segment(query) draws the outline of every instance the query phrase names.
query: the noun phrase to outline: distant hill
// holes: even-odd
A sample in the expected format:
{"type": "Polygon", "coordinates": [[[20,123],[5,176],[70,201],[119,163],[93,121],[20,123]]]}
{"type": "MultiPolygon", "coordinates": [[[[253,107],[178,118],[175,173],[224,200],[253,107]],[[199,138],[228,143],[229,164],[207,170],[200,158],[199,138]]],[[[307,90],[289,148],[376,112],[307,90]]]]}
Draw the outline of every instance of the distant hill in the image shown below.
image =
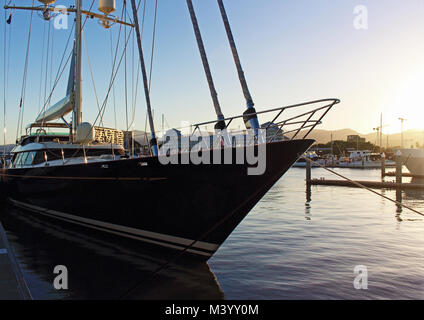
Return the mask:
{"type": "MultiPolygon", "coordinates": [[[[358,135],[364,138],[371,143],[378,144],[376,132],[365,134],[358,133],[357,131],[350,129],[345,129],[330,131],[331,130],[314,129],[308,137],[317,141],[317,143],[326,143],[331,141],[331,135],[334,140],[346,140],[348,135],[358,135]]],[[[419,147],[424,145],[424,131],[422,130],[411,129],[406,131],[403,134],[404,138],[404,147],[416,147],[418,142],[419,147]]],[[[383,148],[388,144],[389,147],[395,147],[401,145],[401,134],[399,133],[391,134],[387,135],[383,133],[383,148]]]]}
{"type": "MultiPolygon", "coordinates": [[[[7,145],[6,146],[6,152],[10,152],[10,150],[12,150],[15,145],[11,144],[7,145]]],[[[3,154],[4,149],[4,145],[1,145],[0,148],[0,154],[3,154]]]]}
{"type": "Polygon", "coordinates": [[[351,129],[344,129],[331,131],[327,130],[318,129],[314,129],[310,134],[308,137],[317,141],[317,143],[323,143],[323,144],[328,142],[331,141],[331,136],[334,142],[334,140],[346,140],[348,135],[359,135],[362,137],[364,136],[355,131],[351,129]]]}
{"type": "MultiPolygon", "coordinates": [[[[314,129],[308,137],[311,138],[320,143],[324,144],[331,141],[331,137],[333,140],[341,140],[346,141],[348,135],[358,135],[370,142],[378,145],[376,132],[365,134],[359,133],[351,128],[344,128],[346,129],[332,130],[314,129]]],[[[404,147],[417,146],[417,142],[422,147],[424,144],[424,131],[411,129],[404,132],[404,147]]],[[[401,134],[398,133],[387,135],[383,133],[383,147],[386,147],[388,141],[388,147],[400,147],[401,143],[401,134]]],[[[150,139],[150,133],[146,133],[142,131],[135,130],[135,140],[142,144],[148,144],[148,140],[150,139]]]]}

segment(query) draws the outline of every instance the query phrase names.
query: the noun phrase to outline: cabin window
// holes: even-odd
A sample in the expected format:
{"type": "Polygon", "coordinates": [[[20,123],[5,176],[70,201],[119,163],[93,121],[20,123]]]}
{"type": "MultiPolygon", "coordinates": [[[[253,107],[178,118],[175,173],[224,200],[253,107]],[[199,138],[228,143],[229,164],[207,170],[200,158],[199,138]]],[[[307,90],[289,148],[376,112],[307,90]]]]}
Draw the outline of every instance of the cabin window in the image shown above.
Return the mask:
{"type": "Polygon", "coordinates": [[[22,156],[22,153],[17,153],[14,158],[13,163],[13,165],[15,168],[18,167],[18,163],[19,163],[22,156]]]}
{"type": "Polygon", "coordinates": [[[25,160],[25,162],[22,161],[23,165],[26,166],[30,166],[32,165],[35,158],[35,156],[37,152],[33,151],[32,152],[28,152],[28,154],[25,160]]]}
{"type": "Polygon", "coordinates": [[[14,167],[17,168],[21,168],[22,166],[22,162],[23,158],[27,155],[24,153],[18,153],[18,154],[15,159],[14,163],[14,167]]]}
{"type": "Polygon", "coordinates": [[[37,151],[34,158],[33,163],[35,165],[40,164],[45,162],[45,158],[44,153],[46,152],[42,151],[37,151]]]}
{"type": "Polygon", "coordinates": [[[34,157],[35,152],[21,152],[23,153],[18,153],[15,157],[13,161],[13,166],[16,168],[22,168],[22,167],[31,165],[34,157]]]}
{"type": "MultiPolygon", "coordinates": [[[[16,153],[12,161],[14,168],[21,168],[25,166],[37,165],[43,163],[47,161],[62,160],[62,149],[50,149],[46,150],[16,153]]],[[[91,149],[86,150],[86,157],[94,156],[109,155],[113,154],[111,149],[91,149]]],[[[84,153],[82,149],[68,149],[64,151],[64,158],[73,158],[84,157],[84,153]]],[[[114,152],[117,155],[123,155],[123,151],[120,149],[115,149],[114,152]]]]}
{"type": "Polygon", "coordinates": [[[22,156],[20,159],[20,163],[19,161],[20,167],[21,167],[25,166],[26,160],[28,156],[28,152],[24,152],[23,151],[22,156]]]}

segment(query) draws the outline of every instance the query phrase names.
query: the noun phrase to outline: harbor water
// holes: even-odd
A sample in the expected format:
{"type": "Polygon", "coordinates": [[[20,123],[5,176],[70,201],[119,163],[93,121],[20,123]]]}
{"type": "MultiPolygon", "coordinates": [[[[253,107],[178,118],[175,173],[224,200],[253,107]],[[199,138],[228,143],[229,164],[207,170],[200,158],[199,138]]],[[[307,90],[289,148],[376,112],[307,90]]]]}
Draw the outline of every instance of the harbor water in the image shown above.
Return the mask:
{"type": "MultiPolygon", "coordinates": [[[[186,263],[180,258],[178,264],[171,263],[165,267],[157,257],[131,252],[114,244],[103,243],[87,233],[81,234],[71,231],[64,231],[44,221],[39,221],[15,208],[6,205],[0,209],[0,217],[30,290],[35,299],[85,299],[98,298],[115,299],[120,298],[143,299],[372,299],[424,299],[424,217],[405,209],[400,212],[395,204],[366,190],[356,188],[325,186],[312,186],[310,195],[306,194],[305,179],[305,169],[292,168],[274,186],[257,205],[207,264],[186,263]],[[53,286],[55,275],[52,271],[56,265],[64,265],[69,270],[68,290],[56,290],[53,286]],[[367,288],[355,289],[354,282],[358,275],[353,271],[358,265],[367,273],[367,288]]],[[[407,190],[402,193],[403,203],[424,213],[424,191],[407,190]]],[[[380,170],[334,169],[338,172],[357,180],[380,180],[380,170]]],[[[324,177],[331,179],[337,178],[321,168],[312,169],[312,178],[324,177]]],[[[395,200],[395,190],[380,190],[382,194],[395,200]]]]}

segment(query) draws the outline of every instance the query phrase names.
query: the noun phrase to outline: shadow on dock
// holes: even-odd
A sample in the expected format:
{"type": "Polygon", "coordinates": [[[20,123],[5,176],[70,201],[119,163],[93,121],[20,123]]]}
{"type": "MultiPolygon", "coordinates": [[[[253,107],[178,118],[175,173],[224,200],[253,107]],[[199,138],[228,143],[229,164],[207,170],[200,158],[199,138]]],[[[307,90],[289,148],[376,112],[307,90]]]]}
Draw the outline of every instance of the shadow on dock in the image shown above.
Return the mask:
{"type": "Polygon", "coordinates": [[[14,250],[29,288],[34,299],[117,299],[121,298],[130,299],[223,299],[224,295],[214,275],[206,263],[191,262],[179,259],[178,264],[171,264],[159,272],[153,272],[167,262],[150,252],[144,253],[137,251],[137,253],[113,243],[106,243],[94,237],[90,237],[88,233],[66,230],[9,205],[2,205],[0,218],[6,230],[10,243],[14,250]],[[56,276],[53,272],[56,265],[65,265],[68,271],[68,290],[56,290],[53,286],[53,282],[56,276]],[[136,290],[127,291],[137,285],[136,290]]]}

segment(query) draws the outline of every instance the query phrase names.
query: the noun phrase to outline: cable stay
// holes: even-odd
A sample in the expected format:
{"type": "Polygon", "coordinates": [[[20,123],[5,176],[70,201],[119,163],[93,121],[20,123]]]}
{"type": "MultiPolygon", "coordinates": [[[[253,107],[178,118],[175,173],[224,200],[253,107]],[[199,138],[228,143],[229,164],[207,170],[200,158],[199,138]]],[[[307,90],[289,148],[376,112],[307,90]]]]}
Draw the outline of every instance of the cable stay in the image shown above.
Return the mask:
{"type": "MultiPolygon", "coordinates": [[[[22,84],[21,90],[21,94],[19,106],[18,123],[16,136],[16,140],[18,140],[19,136],[19,132],[20,134],[22,132],[23,122],[24,109],[26,85],[28,67],[29,53],[31,38],[33,12],[31,12],[29,27],[27,44],[25,61],[24,68],[22,84]]],[[[32,2],[33,6],[34,4],[34,0],[32,2]]]]}
{"type": "Polygon", "coordinates": [[[193,5],[192,0],[186,0],[195,35],[204,69],[208,84],[210,92],[213,102],[216,114],[219,121],[215,125],[215,130],[223,130],[226,126],[224,119],[224,116],[221,109],[219,102],[218,97],[213,80],[209,64],[201,34],[197,19],[193,5]]]}
{"type": "Polygon", "coordinates": [[[257,135],[257,131],[260,127],[259,123],[254,106],[254,103],[250,93],[244,73],[234,39],[231,29],[226,11],[222,0],[217,0],[229,42],[230,46],[236,66],[239,78],[245,99],[246,99],[247,109],[244,113],[244,121],[247,129],[251,128],[255,130],[255,135],[257,135]]]}
{"type": "Polygon", "coordinates": [[[7,25],[11,25],[12,13],[11,11],[8,18],[6,19],[7,15],[5,10],[4,16],[5,20],[4,31],[4,38],[3,61],[3,66],[4,64],[3,73],[3,159],[3,163],[5,163],[6,151],[6,135],[7,129],[6,131],[7,108],[7,91],[8,76],[9,66],[8,61],[10,57],[10,50],[11,30],[11,26],[9,26],[9,37],[7,37],[7,25]]]}
{"type": "MultiPolygon", "coordinates": [[[[43,123],[51,121],[62,118],[73,110],[73,101],[72,97],[75,87],[75,75],[76,53],[76,48],[74,43],[74,48],[73,50],[70,69],[69,74],[68,83],[66,93],[66,97],[61,100],[45,111],[43,112],[36,118],[35,123],[43,123]]],[[[45,102],[47,106],[47,104],[50,99],[45,102]]]]}

